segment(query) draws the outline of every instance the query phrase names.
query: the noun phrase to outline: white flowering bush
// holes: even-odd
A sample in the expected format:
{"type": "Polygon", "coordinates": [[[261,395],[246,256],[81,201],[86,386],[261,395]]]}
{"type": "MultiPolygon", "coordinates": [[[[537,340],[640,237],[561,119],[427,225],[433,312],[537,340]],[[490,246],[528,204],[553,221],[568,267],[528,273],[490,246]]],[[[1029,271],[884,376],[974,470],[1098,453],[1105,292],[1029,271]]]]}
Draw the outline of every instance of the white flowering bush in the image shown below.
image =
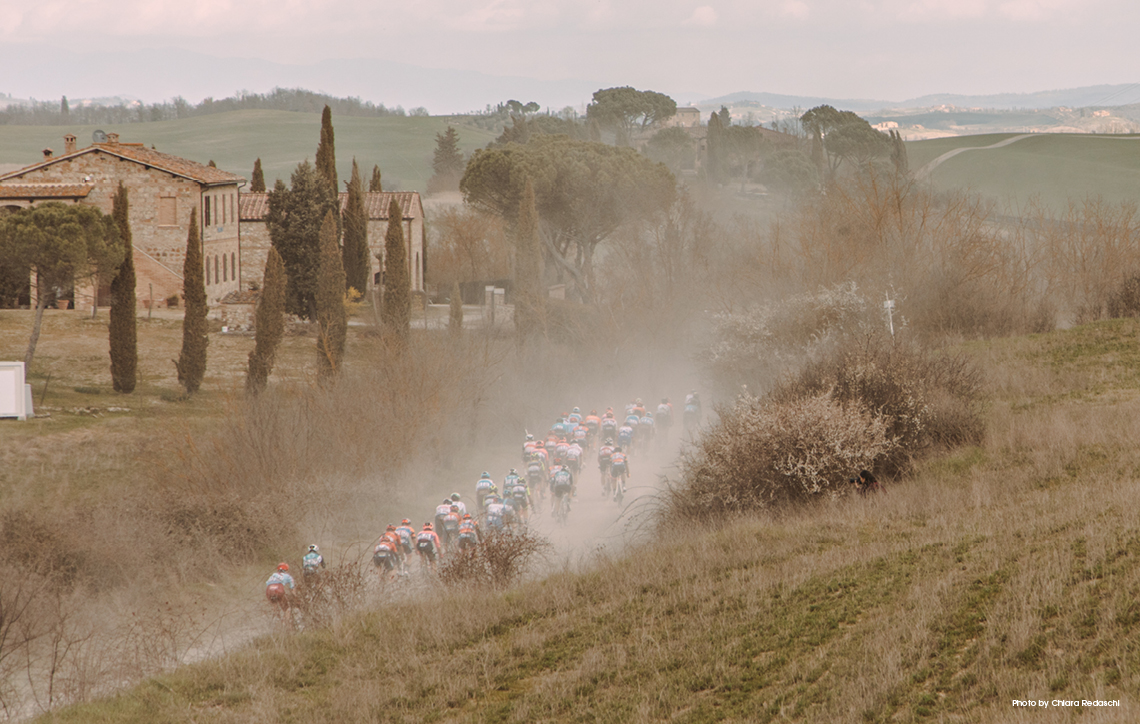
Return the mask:
{"type": "Polygon", "coordinates": [[[697,444],[682,456],[683,483],[670,491],[667,507],[669,516],[684,519],[711,517],[733,512],[769,508],[844,494],[849,476],[861,469],[873,469],[878,461],[890,456],[899,444],[889,433],[890,419],[857,403],[843,404],[826,394],[782,401],[764,401],[747,394],[741,395],[732,407],[721,409],[719,423],[702,435],[697,444]]]}

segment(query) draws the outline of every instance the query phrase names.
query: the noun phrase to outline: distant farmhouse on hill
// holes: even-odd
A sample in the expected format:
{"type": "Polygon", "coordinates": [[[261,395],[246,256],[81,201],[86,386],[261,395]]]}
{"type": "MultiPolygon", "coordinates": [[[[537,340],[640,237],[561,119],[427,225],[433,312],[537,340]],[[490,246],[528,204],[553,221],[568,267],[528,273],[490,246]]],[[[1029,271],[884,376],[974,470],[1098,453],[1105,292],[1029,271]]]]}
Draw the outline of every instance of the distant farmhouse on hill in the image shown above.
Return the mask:
{"type": "MultiPolygon", "coordinates": [[[[182,274],[191,210],[196,208],[202,237],[207,297],[212,306],[233,292],[246,290],[261,283],[270,242],[264,216],[268,209],[268,193],[240,193],[247,180],[234,174],[133,143],[121,143],[117,134],[111,133],[80,150],[72,133],[64,136],[64,153],[57,156],[47,148],[41,162],[0,175],[0,212],[53,201],[94,206],[108,214],[120,180],[129,190],[131,227],[137,280],[136,293],[141,307],[153,299],[156,306],[165,305],[167,297],[182,296],[182,274]]],[[[423,207],[418,192],[366,193],[373,284],[380,284],[384,238],[388,223],[388,204],[395,198],[402,210],[413,292],[423,292],[425,263],[423,207]]],[[[110,303],[106,282],[103,288],[83,302],[110,303]]],[[[345,206],[347,194],[341,193],[341,209],[345,206]]]]}

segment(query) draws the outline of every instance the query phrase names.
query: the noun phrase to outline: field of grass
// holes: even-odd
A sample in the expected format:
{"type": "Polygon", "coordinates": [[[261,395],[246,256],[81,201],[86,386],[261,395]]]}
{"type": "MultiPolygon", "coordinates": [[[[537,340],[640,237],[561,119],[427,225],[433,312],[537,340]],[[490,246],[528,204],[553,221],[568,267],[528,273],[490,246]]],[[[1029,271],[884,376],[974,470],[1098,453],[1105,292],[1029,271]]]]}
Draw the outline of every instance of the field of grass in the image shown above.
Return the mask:
{"type": "MultiPolygon", "coordinates": [[[[314,160],[319,137],[320,115],[282,111],[248,110],[170,121],[104,126],[103,131],[119,133],[122,142],[137,142],[202,163],[214,160],[219,167],[249,179],[255,159],[261,157],[267,185],[271,187],[277,177],[286,182],[299,161],[314,160]]],[[[367,182],[374,164],[379,164],[385,180],[403,190],[423,190],[430,175],[436,134],[446,130],[448,117],[389,117],[374,118],[358,117],[334,117],[338,174],[347,181],[354,155],[367,182]]],[[[41,149],[50,148],[61,154],[64,133],[75,133],[80,148],[89,144],[94,126],[0,126],[0,164],[32,164],[42,159],[41,149]]],[[[466,154],[485,145],[497,135],[471,126],[458,126],[461,148],[466,154]]]]}
{"type": "Polygon", "coordinates": [[[567,568],[506,592],[437,590],[341,621],[327,630],[268,636],[236,654],[182,668],[112,697],[43,718],[53,722],[258,722],[262,721],[525,722],[537,721],[832,722],[1018,721],[1027,715],[1012,706],[1013,700],[1120,700],[1120,708],[1056,707],[1032,712],[1033,721],[1135,721],[1140,715],[1140,448],[1140,379],[1136,372],[1137,320],[1114,320],[1041,335],[967,344],[964,349],[985,371],[990,399],[984,443],[931,460],[910,480],[889,483],[885,496],[843,500],[779,517],[746,517],[703,530],[676,529],[623,555],[599,554],[578,570],[567,568]]]}
{"type": "MultiPolygon", "coordinates": [[[[1112,203],[1134,202],[1140,178],[1140,136],[1076,134],[1040,134],[997,149],[962,153],[946,161],[935,170],[931,179],[937,189],[965,188],[994,199],[1013,203],[1015,210],[1036,197],[1046,206],[1056,211],[1065,209],[1070,199],[1079,202],[1090,196],[1098,196],[1112,203]]],[[[994,134],[912,142],[907,144],[910,167],[915,170],[942,154],[957,148],[991,145],[1014,134],[994,134]]]]}

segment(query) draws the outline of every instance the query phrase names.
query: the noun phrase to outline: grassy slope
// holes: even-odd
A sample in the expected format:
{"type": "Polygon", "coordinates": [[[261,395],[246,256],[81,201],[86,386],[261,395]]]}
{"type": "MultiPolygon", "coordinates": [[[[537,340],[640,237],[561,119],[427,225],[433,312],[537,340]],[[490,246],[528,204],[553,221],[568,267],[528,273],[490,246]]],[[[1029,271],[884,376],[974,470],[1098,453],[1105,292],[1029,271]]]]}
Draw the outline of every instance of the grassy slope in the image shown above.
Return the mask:
{"type": "MultiPolygon", "coordinates": [[[[1101,136],[1074,134],[1041,134],[999,149],[962,153],[939,166],[931,180],[941,189],[968,188],[987,196],[1023,205],[1035,196],[1054,210],[1064,209],[1070,199],[1081,200],[1088,196],[1099,196],[1111,202],[1132,202],[1135,198],[1134,190],[1140,181],[1140,136],[1101,136]]],[[[908,155],[911,167],[917,169],[939,155],[956,148],[990,145],[1013,134],[994,134],[908,143],[908,155]]]]}
{"type": "MultiPolygon", "coordinates": [[[[264,639],[245,652],[179,670],[108,700],[58,713],[53,722],[404,721],[408,722],[639,721],[1007,721],[1017,718],[1011,699],[1122,699],[1123,709],[1099,711],[1101,721],[1133,721],[1140,702],[1140,546],[1137,438],[1140,434],[1139,322],[1117,320],[1034,337],[971,345],[967,351],[984,364],[993,393],[988,437],[982,446],[939,459],[877,500],[851,500],[780,520],[745,518],[717,530],[694,531],[655,543],[620,559],[601,559],[585,574],[562,572],[508,593],[463,592],[390,607],[320,632],[264,639]]],[[[1074,721],[1079,709],[1051,710],[1046,721],[1074,721]]]]}
{"type": "MultiPolygon", "coordinates": [[[[279,177],[287,182],[296,164],[305,159],[314,160],[319,137],[320,115],[279,111],[239,111],[173,121],[103,126],[104,131],[121,133],[121,141],[153,144],[159,150],[204,163],[212,159],[221,168],[249,179],[255,158],[261,157],[268,187],[279,177]]],[[[396,117],[370,118],[334,116],[338,173],[347,181],[355,155],[367,182],[373,165],[379,163],[383,175],[404,190],[423,190],[430,175],[436,134],[447,129],[448,117],[396,117]]],[[[94,126],[0,126],[0,164],[29,164],[42,160],[41,149],[50,148],[62,153],[62,136],[69,131],[77,135],[81,147],[89,143],[94,126]]],[[[467,153],[488,143],[496,134],[467,126],[459,126],[461,148],[467,153]]]]}

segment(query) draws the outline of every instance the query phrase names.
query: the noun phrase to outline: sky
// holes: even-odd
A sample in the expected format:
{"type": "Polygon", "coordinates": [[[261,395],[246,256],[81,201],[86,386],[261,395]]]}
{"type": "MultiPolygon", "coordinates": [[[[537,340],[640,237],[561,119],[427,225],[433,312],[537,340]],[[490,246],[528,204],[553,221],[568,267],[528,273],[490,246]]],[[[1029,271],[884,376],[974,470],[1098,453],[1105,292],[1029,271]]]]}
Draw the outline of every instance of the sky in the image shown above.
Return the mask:
{"type": "MultiPolygon", "coordinates": [[[[604,86],[631,85],[677,95],[696,94],[711,97],[739,91],[897,100],[933,93],[979,94],[1034,91],[1138,81],[1140,46],[1132,36],[1140,18],[1140,4],[1123,0],[492,0],[466,2],[461,0],[237,0],[0,0],[0,92],[41,98],[95,95],[95,90],[76,87],[82,75],[72,72],[92,54],[153,49],[179,49],[212,56],[296,66],[347,58],[542,80],[579,80],[604,86]],[[71,58],[73,65],[49,62],[53,54],[71,58]],[[16,54],[37,62],[14,63],[16,54]]],[[[167,71],[167,82],[137,83],[147,67],[122,72],[119,93],[157,102],[179,94],[194,102],[206,95],[225,96],[236,91],[235,82],[268,83],[246,89],[261,93],[278,84],[261,74],[253,79],[214,70],[190,83],[183,74],[167,71]]],[[[412,100],[372,97],[378,90],[364,87],[352,95],[389,104],[418,105],[412,100]]],[[[351,77],[330,79],[326,85],[351,88],[351,77]]],[[[116,79],[105,79],[98,93],[114,88],[116,79]]]]}

